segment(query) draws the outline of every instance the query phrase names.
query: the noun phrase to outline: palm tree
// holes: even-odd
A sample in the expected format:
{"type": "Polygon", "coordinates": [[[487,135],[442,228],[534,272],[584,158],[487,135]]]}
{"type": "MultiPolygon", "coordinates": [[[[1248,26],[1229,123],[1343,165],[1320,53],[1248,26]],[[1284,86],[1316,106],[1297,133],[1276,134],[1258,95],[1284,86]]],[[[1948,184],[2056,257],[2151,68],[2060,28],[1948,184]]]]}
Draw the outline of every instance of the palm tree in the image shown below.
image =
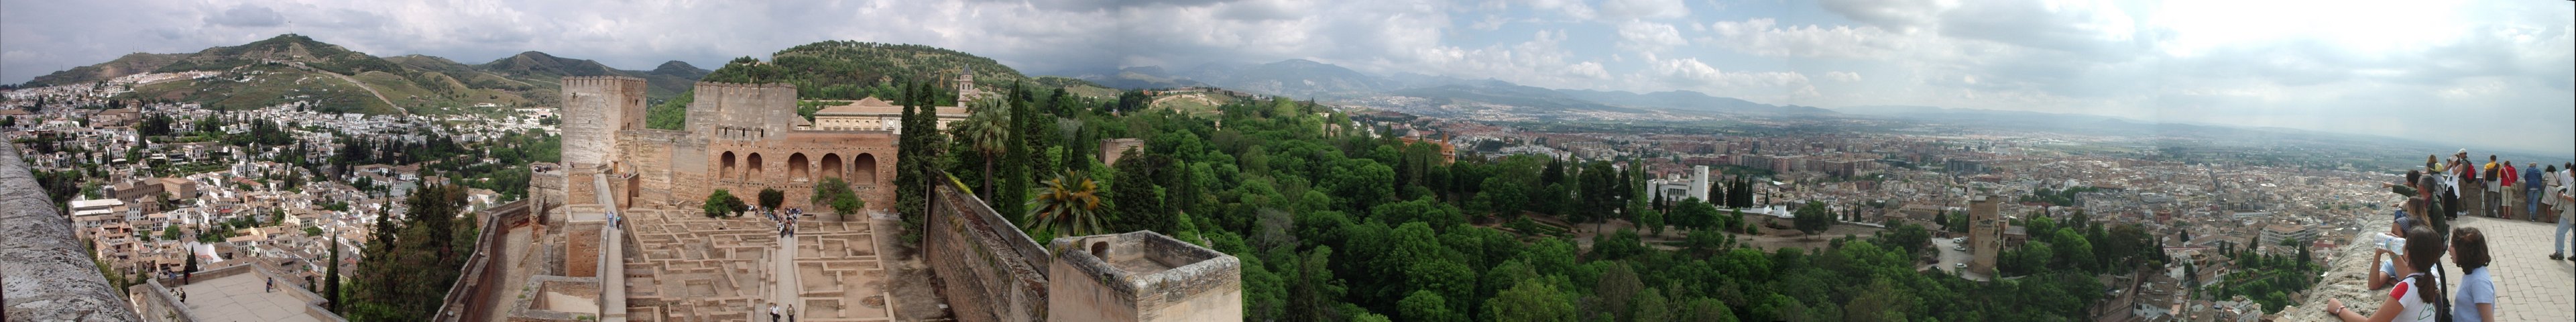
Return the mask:
{"type": "Polygon", "coordinates": [[[1061,235],[1079,236],[1096,234],[1106,228],[1100,211],[1106,207],[1104,198],[1099,197],[1099,185],[1088,176],[1078,171],[1067,171],[1041,183],[1040,190],[1028,200],[1030,212],[1023,228],[1029,231],[1049,231],[1061,235]]]}
{"type": "Polygon", "coordinates": [[[957,129],[959,138],[970,143],[971,148],[983,156],[984,165],[982,173],[984,180],[981,195],[990,200],[994,183],[992,167],[998,155],[1008,151],[1009,119],[1004,105],[991,101],[983,101],[972,105],[975,109],[970,117],[957,129]]]}

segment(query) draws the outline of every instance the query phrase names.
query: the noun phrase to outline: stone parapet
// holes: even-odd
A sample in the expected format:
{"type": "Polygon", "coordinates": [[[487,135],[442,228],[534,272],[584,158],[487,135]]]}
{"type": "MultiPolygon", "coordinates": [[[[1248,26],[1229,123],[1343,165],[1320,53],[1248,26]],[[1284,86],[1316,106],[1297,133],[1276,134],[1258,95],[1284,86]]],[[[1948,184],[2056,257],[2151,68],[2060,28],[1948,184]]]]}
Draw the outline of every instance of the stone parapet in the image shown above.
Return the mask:
{"type": "Polygon", "coordinates": [[[1041,268],[1046,266],[1047,252],[1009,222],[953,184],[941,184],[933,187],[933,210],[922,241],[924,255],[936,276],[941,280],[947,302],[953,309],[959,322],[1034,322],[1044,320],[1049,297],[1047,275],[1041,268]]]}
{"type": "Polygon", "coordinates": [[[0,295],[0,302],[5,302],[6,321],[137,321],[141,320],[98,271],[95,263],[86,255],[69,218],[62,215],[35,179],[14,145],[0,145],[0,231],[9,232],[0,235],[0,295]]]}

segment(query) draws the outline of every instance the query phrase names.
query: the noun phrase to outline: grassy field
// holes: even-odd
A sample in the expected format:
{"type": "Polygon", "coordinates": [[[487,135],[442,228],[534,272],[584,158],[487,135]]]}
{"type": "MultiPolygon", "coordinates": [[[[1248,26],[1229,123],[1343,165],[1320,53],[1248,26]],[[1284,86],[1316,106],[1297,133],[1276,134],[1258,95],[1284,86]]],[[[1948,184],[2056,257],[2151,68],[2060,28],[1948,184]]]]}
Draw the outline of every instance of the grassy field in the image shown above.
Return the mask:
{"type": "Polygon", "coordinates": [[[1186,114],[1197,116],[1209,116],[1221,113],[1218,107],[1233,99],[1232,98],[1201,93],[1184,93],[1155,97],[1149,108],[1170,109],[1186,114]]]}

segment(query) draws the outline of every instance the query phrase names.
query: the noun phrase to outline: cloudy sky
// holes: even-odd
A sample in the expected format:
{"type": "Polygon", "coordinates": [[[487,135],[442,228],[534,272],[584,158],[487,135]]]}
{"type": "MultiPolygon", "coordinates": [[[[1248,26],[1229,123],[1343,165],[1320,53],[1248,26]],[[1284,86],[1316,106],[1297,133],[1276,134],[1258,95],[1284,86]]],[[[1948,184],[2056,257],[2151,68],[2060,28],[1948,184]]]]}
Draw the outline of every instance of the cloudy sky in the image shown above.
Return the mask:
{"type": "Polygon", "coordinates": [[[1179,68],[1210,62],[1253,63],[1305,58],[1381,75],[1401,72],[1501,80],[1543,87],[1640,91],[1691,90],[1770,103],[1819,106],[1908,105],[2099,114],[2155,121],[2264,126],[2396,136],[2576,155],[2576,52],[2576,6],[2557,0],[2403,1],[1646,0],[1342,1],[1257,0],[879,1],[455,1],[0,0],[0,84],[136,52],[170,53],[243,43],[292,32],[377,55],[426,54],[474,64],[529,50],[643,70],[672,59],[711,68],[731,57],[764,56],[778,49],[827,39],[928,44],[996,58],[1025,72],[1056,75],[1147,64],[1179,68]]]}

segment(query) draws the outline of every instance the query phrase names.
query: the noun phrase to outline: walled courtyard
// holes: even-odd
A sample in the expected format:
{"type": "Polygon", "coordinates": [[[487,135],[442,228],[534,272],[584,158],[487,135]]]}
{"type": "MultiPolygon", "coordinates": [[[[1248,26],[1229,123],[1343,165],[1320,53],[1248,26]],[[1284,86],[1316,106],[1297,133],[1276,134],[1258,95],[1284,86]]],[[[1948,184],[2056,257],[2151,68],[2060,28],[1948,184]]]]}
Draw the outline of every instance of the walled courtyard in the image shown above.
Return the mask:
{"type": "Polygon", "coordinates": [[[865,222],[799,222],[798,234],[792,239],[781,238],[768,219],[752,213],[738,218],[710,219],[695,211],[661,210],[631,210],[625,225],[633,247],[625,250],[629,318],[640,321],[764,320],[768,304],[794,305],[799,321],[892,321],[893,311],[886,303],[886,272],[872,228],[865,222]]]}

